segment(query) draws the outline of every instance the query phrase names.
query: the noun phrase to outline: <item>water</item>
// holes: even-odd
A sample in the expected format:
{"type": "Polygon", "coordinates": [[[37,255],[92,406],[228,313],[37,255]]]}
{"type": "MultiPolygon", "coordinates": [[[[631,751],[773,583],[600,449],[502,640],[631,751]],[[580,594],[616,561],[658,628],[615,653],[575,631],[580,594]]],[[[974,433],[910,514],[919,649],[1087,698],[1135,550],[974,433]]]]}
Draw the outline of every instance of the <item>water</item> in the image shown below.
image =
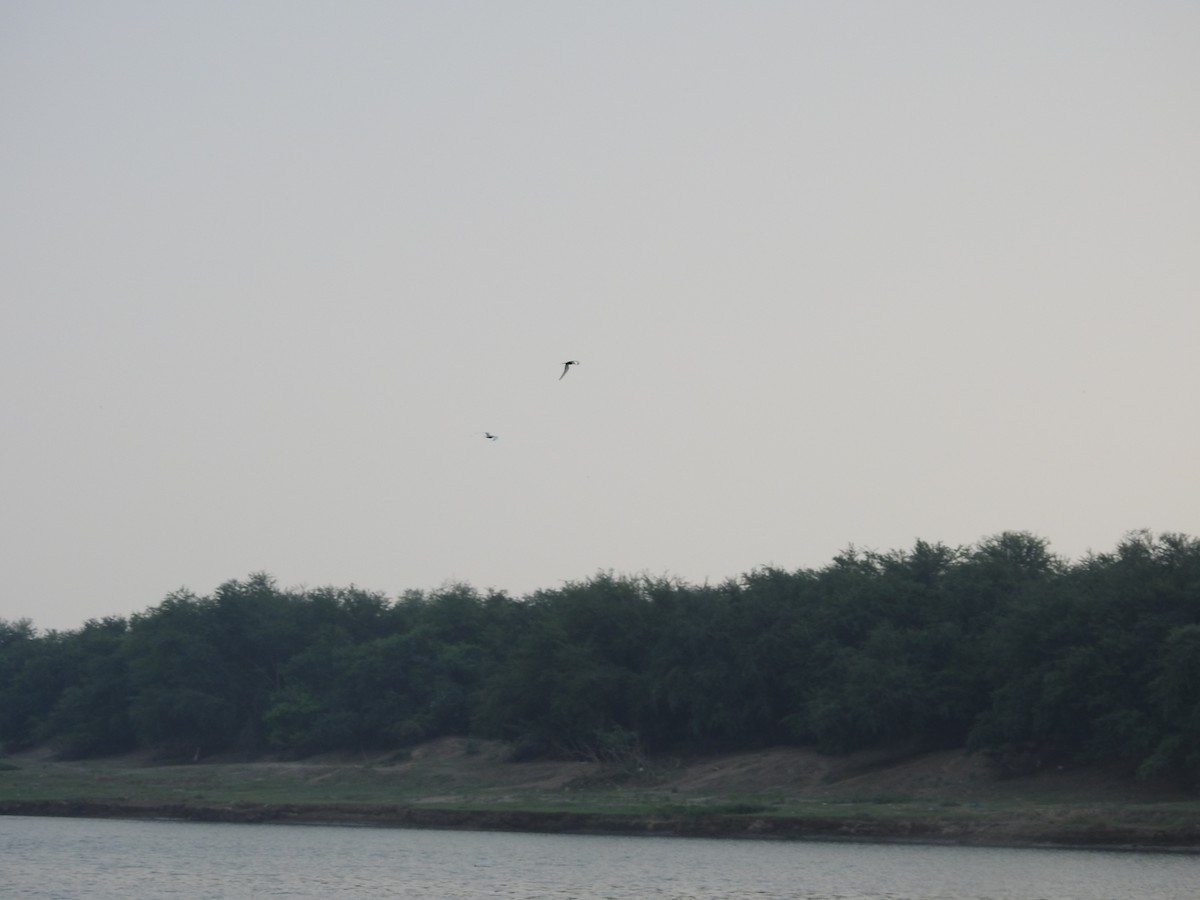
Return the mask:
{"type": "Polygon", "coordinates": [[[0,892],[4,897],[109,900],[136,898],[379,898],[570,900],[940,900],[1193,900],[1200,894],[1200,857],[1187,855],[790,842],[768,842],[640,837],[569,836],[311,826],[243,825],[0,816],[0,892]]]}

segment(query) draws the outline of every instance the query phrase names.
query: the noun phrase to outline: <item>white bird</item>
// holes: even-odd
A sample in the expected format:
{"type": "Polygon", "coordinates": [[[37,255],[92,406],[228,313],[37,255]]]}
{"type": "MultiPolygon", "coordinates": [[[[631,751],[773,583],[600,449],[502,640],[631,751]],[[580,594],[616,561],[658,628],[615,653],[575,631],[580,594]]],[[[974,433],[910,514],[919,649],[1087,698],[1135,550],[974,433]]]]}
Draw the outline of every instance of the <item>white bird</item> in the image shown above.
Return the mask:
{"type": "Polygon", "coordinates": [[[570,360],[563,363],[564,367],[559,380],[565,377],[571,366],[580,364],[578,360],[570,360]]]}

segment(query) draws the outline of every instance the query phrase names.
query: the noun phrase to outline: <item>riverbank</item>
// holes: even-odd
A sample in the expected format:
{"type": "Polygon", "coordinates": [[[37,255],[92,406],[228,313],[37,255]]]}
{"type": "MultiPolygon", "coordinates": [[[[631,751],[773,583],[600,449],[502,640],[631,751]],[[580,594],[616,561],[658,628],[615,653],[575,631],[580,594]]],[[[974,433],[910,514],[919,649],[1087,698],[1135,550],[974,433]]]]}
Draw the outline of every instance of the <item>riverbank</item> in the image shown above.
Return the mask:
{"type": "Polygon", "coordinates": [[[512,762],[512,748],[493,742],[445,739],[405,752],[367,758],[325,757],[296,762],[223,760],[168,765],[137,757],[65,763],[37,753],[0,760],[0,814],[17,815],[180,819],[196,821],[524,831],[585,834],[628,834],[800,840],[854,840],[1007,846],[1038,846],[1200,851],[1200,798],[1164,786],[1137,784],[1097,771],[1045,772],[1005,778],[984,759],[953,752],[914,755],[880,754],[830,758],[795,748],[606,764],[572,761],[512,762]]]}
{"type": "Polygon", "coordinates": [[[630,815],[606,813],[464,810],[391,806],[311,804],[216,806],[200,804],[107,803],[52,801],[0,801],[0,815],[154,819],[251,824],[334,825],[577,834],[893,842],[988,846],[1200,852],[1200,827],[1169,828],[1135,827],[1097,823],[1075,826],[1008,819],[1004,822],[933,816],[897,819],[868,817],[813,817],[710,814],[688,815],[630,815]]]}

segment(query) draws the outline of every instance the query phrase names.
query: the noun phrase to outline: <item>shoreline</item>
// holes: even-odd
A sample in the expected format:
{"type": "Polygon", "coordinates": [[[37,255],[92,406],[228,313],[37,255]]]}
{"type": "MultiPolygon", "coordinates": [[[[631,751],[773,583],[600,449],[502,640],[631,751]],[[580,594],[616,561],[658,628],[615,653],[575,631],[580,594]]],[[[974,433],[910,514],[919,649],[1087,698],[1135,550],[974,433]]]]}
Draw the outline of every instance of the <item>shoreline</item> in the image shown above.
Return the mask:
{"type": "Polygon", "coordinates": [[[0,760],[0,814],[260,824],[282,824],[798,841],[831,841],[1200,853],[1200,794],[1169,784],[1137,783],[1101,769],[1052,770],[1005,778],[987,757],[949,750],[913,754],[898,751],[830,758],[807,748],[785,747],[639,760],[638,767],[556,758],[514,762],[511,744],[447,738],[375,756],[328,754],[299,761],[216,759],[200,763],[158,761],[136,754],[84,761],[56,760],[50,747],[0,760]]]}
{"type": "Polygon", "coordinates": [[[204,804],[62,800],[0,800],[0,815],[19,816],[163,820],[215,823],[342,826],[520,832],[562,834],[652,836],[732,839],[862,842],[991,847],[1106,850],[1110,851],[1200,853],[1200,824],[1182,829],[1148,829],[1094,824],[1082,827],[1031,822],[993,823],[983,820],[935,816],[903,818],[778,816],[747,814],[666,815],[560,811],[466,810],[386,804],[204,804]]]}

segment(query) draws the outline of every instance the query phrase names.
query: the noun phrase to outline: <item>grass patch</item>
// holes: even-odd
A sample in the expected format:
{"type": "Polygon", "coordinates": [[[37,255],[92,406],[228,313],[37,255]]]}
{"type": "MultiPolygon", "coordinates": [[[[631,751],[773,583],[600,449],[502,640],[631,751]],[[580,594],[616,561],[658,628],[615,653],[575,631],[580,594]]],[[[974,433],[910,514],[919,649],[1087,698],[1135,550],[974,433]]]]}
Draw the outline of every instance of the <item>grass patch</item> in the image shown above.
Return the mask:
{"type": "Polygon", "coordinates": [[[221,807],[282,806],[408,806],[469,812],[564,813],[683,818],[750,817],[901,823],[932,821],[969,826],[977,822],[1006,835],[1026,825],[1033,834],[1047,827],[1061,827],[1083,833],[1100,825],[1133,829],[1150,837],[1162,831],[1192,835],[1200,825],[1200,799],[1193,795],[1163,802],[1088,801],[1043,793],[968,795],[953,792],[931,795],[893,791],[797,794],[706,791],[703,795],[674,787],[597,781],[578,788],[577,768],[564,773],[534,764],[482,764],[480,754],[470,754],[467,764],[423,756],[404,766],[382,764],[388,758],[366,763],[214,763],[152,764],[130,758],[69,762],[28,759],[0,761],[0,802],[37,800],[158,804],[221,807]]]}
{"type": "Polygon", "coordinates": [[[412,760],[412,754],[410,749],[401,749],[390,754],[377,764],[383,766],[392,766],[409,762],[412,760]]]}
{"type": "Polygon", "coordinates": [[[835,800],[831,802],[861,805],[881,805],[908,804],[916,802],[919,798],[909,794],[894,793],[896,794],[883,794],[860,796],[853,796],[835,800]]]}
{"type": "Polygon", "coordinates": [[[740,801],[722,802],[686,803],[675,802],[648,806],[645,808],[657,815],[670,816],[724,816],[759,815],[773,813],[776,808],[765,803],[740,801]]]}

